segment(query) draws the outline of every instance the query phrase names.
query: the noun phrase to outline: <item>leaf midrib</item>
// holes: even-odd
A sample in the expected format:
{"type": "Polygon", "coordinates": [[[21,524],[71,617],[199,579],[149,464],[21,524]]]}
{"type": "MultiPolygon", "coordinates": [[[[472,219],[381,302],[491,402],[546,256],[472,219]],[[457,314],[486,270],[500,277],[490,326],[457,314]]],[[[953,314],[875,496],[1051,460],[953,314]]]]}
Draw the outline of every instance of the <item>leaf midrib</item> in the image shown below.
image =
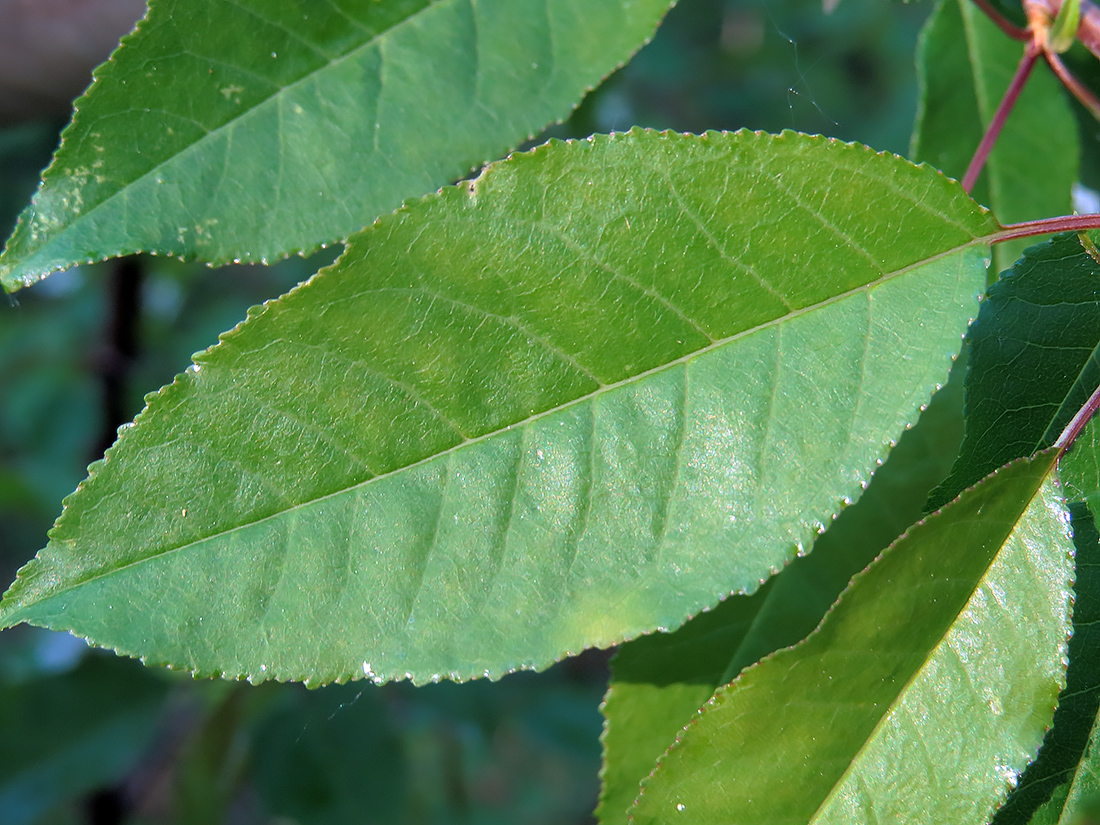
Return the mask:
{"type": "MultiPolygon", "coordinates": [[[[838,302],[857,294],[869,292],[878,286],[914,270],[988,243],[998,233],[994,230],[951,248],[884,274],[872,281],[726,337],[658,366],[610,384],[602,385],[588,393],[528,417],[473,438],[466,439],[450,447],[416,461],[374,476],[366,480],[284,508],[268,515],[180,544],[96,573],[15,608],[16,613],[40,602],[52,599],[77,588],[152,560],[279,518],[303,508],[409,471],[452,454],[459,450],[490,439],[589,401],[611,391],[679,366],[736,341],[838,302]]],[[[9,620],[3,620],[6,627],[9,620]]]]}

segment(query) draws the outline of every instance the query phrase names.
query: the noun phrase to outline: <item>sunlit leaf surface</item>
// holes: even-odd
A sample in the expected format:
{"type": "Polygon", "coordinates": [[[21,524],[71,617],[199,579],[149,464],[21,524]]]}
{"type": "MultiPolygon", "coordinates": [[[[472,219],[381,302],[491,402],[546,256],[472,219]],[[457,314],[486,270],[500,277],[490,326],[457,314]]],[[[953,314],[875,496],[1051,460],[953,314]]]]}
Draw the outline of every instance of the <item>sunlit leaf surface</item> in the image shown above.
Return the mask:
{"type": "Polygon", "coordinates": [[[1049,473],[1055,456],[1049,454],[1005,468],[911,530],[853,582],[818,630],[801,644],[767,658],[718,693],[664,757],[632,812],[635,822],[836,823],[927,821],[984,824],[1037,751],[1063,681],[1073,567],[1066,514],[1049,473]]]}
{"type": "MultiPolygon", "coordinates": [[[[1100,344],[1100,268],[1082,247],[1077,235],[1062,235],[1036,245],[992,287],[968,335],[965,437],[953,474],[930,496],[929,509],[940,505],[999,466],[1053,444],[1100,380],[1097,349],[1100,344]]],[[[1098,647],[1096,615],[1100,605],[1096,576],[1097,540],[1092,517],[1082,502],[1100,485],[1094,472],[1091,489],[1078,470],[1082,453],[1080,446],[1062,464],[1073,521],[1076,556],[1074,628],[1066,686],[1042,753],[1021,778],[1020,783],[997,814],[994,825],[1022,825],[1077,766],[1091,730],[1100,696],[1100,670],[1092,652],[1098,647]]]]}
{"type": "Polygon", "coordinates": [[[1024,776],[1020,787],[997,816],[995,825],[1011,825],[1028,821],[1026,816],[1053,794],[1031,821],[1037,824],[1078,825],[1095,821],[1100,811],[1100,767],[1096,744],[1100,706],[1100,620],[1100,543],[1095,524],[1095,516],[1100,510],[1100,446],[1096,419],[1087,425],[1059,466],[1067,498],[1079,502],[1075,507],[1073,522],[1077,552],[1073,637],[1070,642],[1070,662],[1066,687],[1040,757],[1024,776]]]}
{"type": "Polygon", "coordinates": [[[981,289],[992,219],[938,172],[860,147],[801,135],[718,134],[695,137],[637,131],[570,144],[552,143],[398,211],[353,239],[343,259],[304,286],[256,311],[149,404],[67,503],[47,547],[23,571],[0,607],[3,624],[27,621],[68,629],[119,650],[204,673],[323,682],[354,677],[464,678],[544,665],[567,653],[674,625],[732,592],[747,592],[809,545],[821,525],[859,492],[890,443],[943,381],[981,289]]]}
{"type": "Polygon", "coordinates": [[[612,679],[602,708],[606,721],[603,737],[604,761],[600,804],[596,812],[602,824],[625,823],[628,810],[639,793],[639,783],[653,770],[659,758],[718,687],[731,681],[741,670],[774,650],[797,643],[812,631],[852,577],[921,516],[929,490],[946,475],[962,434],[962,371],[956,363],[949,384],[937,393],[914,427],[905,432],[856,504],[844,510],[815,542],[811,554],[795,560],[752,596],[730,598],[712,611],[698,615],[673,634],[652,634],[622,645],[612,661],[612,679]]]}

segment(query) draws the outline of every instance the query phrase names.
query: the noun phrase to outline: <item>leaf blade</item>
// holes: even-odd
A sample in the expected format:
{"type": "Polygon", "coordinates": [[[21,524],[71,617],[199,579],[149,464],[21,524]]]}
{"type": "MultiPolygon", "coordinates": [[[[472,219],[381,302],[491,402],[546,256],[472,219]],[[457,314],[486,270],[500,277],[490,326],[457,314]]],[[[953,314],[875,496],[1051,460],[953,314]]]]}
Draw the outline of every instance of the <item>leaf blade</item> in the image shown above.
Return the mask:
{"type": "Polygon", "coordinates": [[[1095,285],[1100,279],[1100,267],[1083,248],[1075,234],[1063,234],[1031,247],[1022,259],[991,288],[975,323],[968,333],[969,358],[967,379],[966,434],[953,472],[930,497],[929,508],[937,508],[999,466],[1052,445],[1100,380],[1100,302],[1096,300],[1095,285]]]}
{"type": "MultiPolygon", "coordinates": [[[[969,3],[945,0],[939,4],[922,31],[917,54],[920,100],[910,153],[914,160],[929,162],[960,181],[1020,61],[1022,45],[1006,37],[984,13],[969,3]]],[[[1080,151],[1076,121],[1059,83],[1041,60],[1016,102],[989,157],[973,196],[990,206],[1003,224],[1068,214],[1072,210],[1071,187],[1077,181],[1080,151]],[[1019,175],[1037,156],[1044,159],[1043,175],[1019,175]]],[[[1009,268],[1031,242],[1020,240],[999,244],[994,251],[995,274],[1009,268]]]]}
{"type": "Polygon", "coordinates": [[[732,680],[744,668],[779,649],[798,643],[813,631],[854,574],[863,569],[921,515],[929,490],[947,473],[961,437],[962,371],[957,361],[948,384],[937,393],[914,427],[904,433],[856,503],[842,511],[815,542],[811,554],[795,560],[750,597],[731,597],[711,611],[697,616],[671,635],[654,634],[624,643],[611,661],[612,678],[602,706],[605,721],[603,737],[604,757],[600,803],[596,813],[601,823],[625,822],[642,780],[652,772],[659,758],[717,689],[732,680]]]}
{"type": "Polygon", "coordinates": [[[1100,558],[1100,540],[1096,528],[1096,514],[1100,509],[1100,471],[1096,421],[1088,423],[1070,450],[1059,462],[1059,474],[1065,485],[1067,498],[1072,502],[1074,541],[1077,548],[1077,575],[1075,584],[1074,633],[1069,645],[1070,664],[1067,674],[1067,685],[1060,698],[1052,729],[1048,733],[1038,759],[1023,776],[1020,786],[993,820],[996,825],[1032,821],[1039,823],[1070,823],[1088,821],[1096,812],[1096,744],[1100,705],[1100,663],[1095,655],[1097,644],[1097,616],[1100,611],[1100,588],[1097,573],[1097,562],[1100,558]]]}
{"type": "Polygon", "coordinates": [[[888,442],[945,375],[983,279],[984,233],[994,232],[993,220],[937,173],[858,147],[796,135],[714,134],[698,138],[637,132],[573,144],[553,144],[492,168],[476,181],[417,203],[366,231],[336,266],[256,313],[159,395],[68,503],[47,547],[23,572],[0,606],[4,624],[27,620],[59,627],[82,615],[80,632],[102,643],[203,672],[304,679],[469,677],[544,664],[567,653],[676,623],[733,590],[748,592],[802,548],[845,496],[854,496],[888,442]],[[128,607],[129,623],[114,622],[111,608],[125,592],[146,594],[128,607]],[[805,468],[827,473],[820,487],[805,485],[805,468]],[[179,592],[159,593],[162,582],[188,582],[179,592]],[[800,276],[807,260],[818,266],[814,280],[800,276]],[[381,390],[401,389],[401,406],[381,390]],[[760,490],[789,492],[773,501],[760,490]]]}
{"type": "Polygon", "coordinates": [[[302,9],[298,3],[162,0],[96,75],[96,82],[81,100],[52,165],[0,258],[0,284],[12,291],[69,265],[140,251],[203,259],[209,262],[264,261],[338,242],[409,198],[445,185],[567,115],[583,95],[649,39],[670,0],[609,0],[597,4],[560,0],[467,3],[456,0],[398,0],[384,4],[351,0],[302,9]]]}

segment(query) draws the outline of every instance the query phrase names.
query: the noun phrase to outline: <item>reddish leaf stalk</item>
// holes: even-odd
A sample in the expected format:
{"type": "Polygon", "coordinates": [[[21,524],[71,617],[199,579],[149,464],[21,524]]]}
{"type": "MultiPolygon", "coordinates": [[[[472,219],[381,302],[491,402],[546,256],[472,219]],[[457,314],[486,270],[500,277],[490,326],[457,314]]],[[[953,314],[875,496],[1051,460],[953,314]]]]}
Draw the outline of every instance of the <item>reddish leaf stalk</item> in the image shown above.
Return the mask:
{"type": "Polygon", "coordinates": [[[1100,120],[1100,100],[1071,73],[1058,55],[1044,49],[1044,55],[1052,70],[1066,87],[1096,119],[1100,120]]]}
{"type": "Polygon", "coordinates": [[[1022,28],[1017,26],[1005,17],[987,0],[973,0],[974,4],[993,22],[1007,35],[1013,39],[1023,42],[1031,39],[1031,34],[1026,28],[1022,28]]]}
{"type": "Polygon", "coordinates": [[[1031,39],[1026,45],[1024,53],[1013,78],[1001,101],[985,134],[971,161],[962,182],[965,192],[970,193],[977,180],[1006,120],[1021,92],[1042,50],[1040,45],[1031,39]]]}
{"type": "Polygon", "coordinates": [[[1015,239],[1035,237],[1069,231],[1080,231],[1096,229],[1100,229],[1100,214],[1085,214],[1083,215],[1073,215],[1023,222],[1002,227],[1000,231],[991,236],[990,242],[995,244],[1015,239]]]}
{"type": "Polygon", "coordinates": [[[1097,387],[1084,405],[1065,428],[1054,445],[1061,453],[1065,453],[1072,445],[1077,437],[1100,407],[1100,387],[1097,387]]]}

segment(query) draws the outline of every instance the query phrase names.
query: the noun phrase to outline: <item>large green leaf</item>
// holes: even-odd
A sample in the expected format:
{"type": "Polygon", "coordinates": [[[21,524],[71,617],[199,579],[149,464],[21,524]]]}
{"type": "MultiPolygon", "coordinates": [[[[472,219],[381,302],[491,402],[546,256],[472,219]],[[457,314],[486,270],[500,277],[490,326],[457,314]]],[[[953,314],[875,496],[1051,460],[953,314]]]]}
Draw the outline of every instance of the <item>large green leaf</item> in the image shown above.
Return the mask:
{"type": "Polygon", "coordinates": [[[1049,454],[1005,468],[908,532],[852,584],[816,632],[804,642],[764,660],[718,693],[678,740],[646,783],[633,812],[635,822],[841,823],[925,821],[983,824],[1038,748],[1062,682],[1072,579],[1072,548],[1054,481],[1047,478],[1055,456],[1049,454]]]}
{"type": "Polygon", "coordinates": [[[295,0],[152,0],[147,17],[95,76],[37,193],[0,258],[0,284],[12,290],[70,265],[143,250],[216,262],[265,260],[339,241],[407,199],[447,184],[568,114],[583,95],[649,39],[671,0],[350,0],[304,4],[295,0]]]}
{"type": "MultiPolygon", "coordinates": [[[[917,51],[920,102],[910,153],[914,160],[930,162],[948,174],[961,180],[1023,54],[1023,45],[1009,38],[970,0],[943,0],[925,25],[917,51]]],[[[1071,210],[1071,186],[1078,180],[1079,144],[1076,122],[1063,89],[1043,61],[1039,61],[1005,124],[973,194],[992,209],[1003,224],[1066,214],[1071,210]],[[1035,169],[1036,159],[1041,159],[1041,174],[1022,174],[1022,170],[1035,169]]],[[[1009,268],[1030,242],[1019,240],[998,245],[994,254],[995,272],[1009,268]]]]}
{"type": "Polygon", "coordinates": [[[905,432],[856,504],[843,511],[814,544],[811,554],[795,560],[751,597],[732,597],[710,612],[699,614],[673,634],[651,634],[624,644],[612,659],[612,679],[602,708],[605,718],[601,799],[597,814],[602,823],[626,823],[627,811],[639,793],[639,785],[679,733],[718,687],[727,683],[744,668],[771,652],[804,639],[816,626],[854,574],[868,565],[883,549],[920,518],[929,490],[947,474],[962,435],[962,371],[957,362],[947,386],[936,394],[913,428],[905,432]]]}
{"type": "Polygon", "coordinates": [[[862,147],[793,134],[713,133],[699,137],[638,131],[574,143],[553,143],[490,168],[477,179],[406,207],[355,237],[338,263],[278,301],[267,303],[159,394],[68,501],[47,547],[22,572],[0,606],[0,620],[66,628],[121,651],[207,673],[320,682],[355,677],[463,678],[546,664],[569,652],[673,626],[732,592],[748,592],[804,549],[845,500],[857,495],[886,449],[946,375],[982,283],[993,219],[939,173],[862,147]]]}

